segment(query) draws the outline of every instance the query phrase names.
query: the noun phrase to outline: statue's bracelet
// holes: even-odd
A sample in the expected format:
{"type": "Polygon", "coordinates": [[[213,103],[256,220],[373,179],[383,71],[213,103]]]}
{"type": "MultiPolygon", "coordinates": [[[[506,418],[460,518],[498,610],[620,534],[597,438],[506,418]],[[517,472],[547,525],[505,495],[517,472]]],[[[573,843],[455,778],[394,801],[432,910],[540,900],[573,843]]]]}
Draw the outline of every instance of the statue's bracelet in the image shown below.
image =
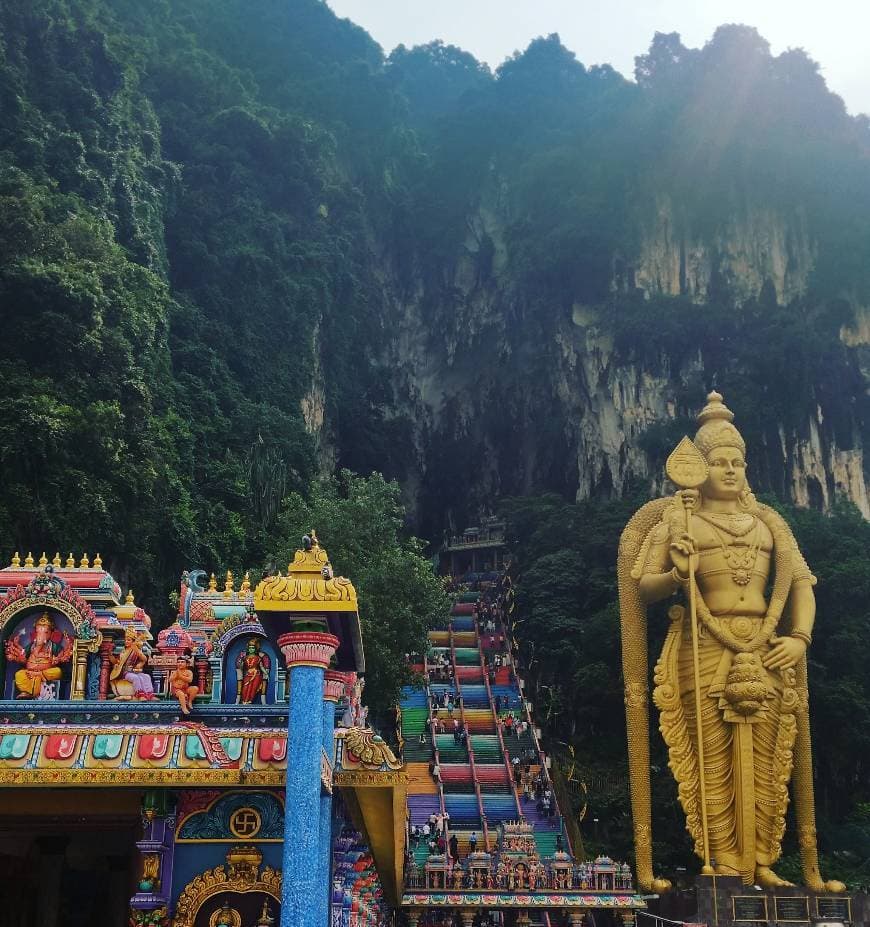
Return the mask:
{"type": "Polygon", "coordinates": [[[680,573],[675,565],[670,572],[673,578],[678,586],[687,586],[689,582],[689,576],[684,576],[680,573]]]}
{"type": "Polygon", "coordinates": [[[797,630],[799,631],[791,631],[790,637],[798,639],[804,642],[807,647],[809,647],[812,641],[811,636],[805,632],[797,630]]]}

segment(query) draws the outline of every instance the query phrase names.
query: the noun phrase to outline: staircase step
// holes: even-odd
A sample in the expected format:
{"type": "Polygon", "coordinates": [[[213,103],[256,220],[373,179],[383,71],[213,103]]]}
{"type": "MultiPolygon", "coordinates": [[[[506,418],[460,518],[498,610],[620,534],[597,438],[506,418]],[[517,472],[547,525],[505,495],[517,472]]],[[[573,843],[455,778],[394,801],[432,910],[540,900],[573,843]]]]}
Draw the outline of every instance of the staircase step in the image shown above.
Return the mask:
{"type": "Polygon", "coordinates": [[[479,808],[476,795],[450,794],[444,796],[445,807],[450,816],[450,826],[451,830],[457,827],[480,827],[481,823],[479,808]]]}
{"type": "Polygon", "coordinates": [[[482,798],[484,811],[487,817],[487,821],[490,826],[506,821],[514,821],[518,819],[516,804],[512,796],[493,796],[487,795],[482,798]]]}
{"type": "Polygon", "coordinates": [[[455,656],[457,666],[474,666],[479,668],[480,664],[480,653],[477,648],[465,647],[455,647],[455,656]]]}
{"type": "Polygon", "coordinates": [[[463,764],[441,763],[441,773],[442,781],[446,788],[448,784],[466,783],[473,784],[472,770],[470,764],[463,764]]]}
{"type": "Polygon", "coordinates": [[[426,734],[423,743],[420,743],[418,735],[404,738],[403,756],[405,763],[425,762],[427,765],[433,754],[432,746],[430,738],[426,734]]]}
{"type": "Polygon", "coordinates": [[[408,776],[408,789],[409,795],[425,795],[438,796],[438,788],[437,784],[431,776],[429,772],[429,764],[421,762],[410,762],[406,761],[405,769],[408,776]]]}
{"type": "Polygon", "coordinates": [[[440,813],[440,796],[420,795],[409,794],[408,799],[408,810],[411,824],[421,826],[428,821],[429,817],[434,813],[440,813]]]}
{"type": "Polygon", "coordinates": [[[462,745],[455,742],[452,734],[444,734],[442,735],[436,735],[436,742],[438,749],[439,757],[442,763],[465,763],[468,759],[468,755],[466,750],[462,745]]]}
{"type": "Polygon", "coordinates": [[[475,756],[475,761],[491,765],[496,765],[499,761],[503,762],[503,756],[497,735],[472,734],[470,737],[471,747],[475,756]]]}
{"type": "Polygon", "coordinates": [[[477,838],[477,850],[483,849],[483,832],[479,826],[475,829],[463,827],[455,827],[451,819],[450,835],[456,835],[457,839],[460,860],[464,860],[467,856],[470,850],[470,843],[469,838],[473,832],[477,838]]]}
{"type": "Polygon", "coordinates": [[[488,789],[503,785],[510,787],[510,781],[507,770],[503,762],[498,764],[487,764],[477,761],[476,766],[477,776],[482,788],[488,789]]]}
{"type": "Polygon", "coordinates": [[[465,632],[475,630],[475,622],[473,616],[458,616],[451,619],[451,628],[454,632],[465,632]]]}

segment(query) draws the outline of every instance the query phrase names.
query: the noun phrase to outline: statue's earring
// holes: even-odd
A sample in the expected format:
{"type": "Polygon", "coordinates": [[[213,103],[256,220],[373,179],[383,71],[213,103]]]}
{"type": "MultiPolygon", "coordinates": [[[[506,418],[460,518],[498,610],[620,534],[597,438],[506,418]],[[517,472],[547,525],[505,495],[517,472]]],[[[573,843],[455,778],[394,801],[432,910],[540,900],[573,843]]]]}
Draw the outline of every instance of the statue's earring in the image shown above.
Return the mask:
{"type": "Polygon", "coordinates": [[[746,512],[755,512],[757,508],[757,500],[748,485],[746,485],[739,495],[737,502],[739,509],[746,512]]]}

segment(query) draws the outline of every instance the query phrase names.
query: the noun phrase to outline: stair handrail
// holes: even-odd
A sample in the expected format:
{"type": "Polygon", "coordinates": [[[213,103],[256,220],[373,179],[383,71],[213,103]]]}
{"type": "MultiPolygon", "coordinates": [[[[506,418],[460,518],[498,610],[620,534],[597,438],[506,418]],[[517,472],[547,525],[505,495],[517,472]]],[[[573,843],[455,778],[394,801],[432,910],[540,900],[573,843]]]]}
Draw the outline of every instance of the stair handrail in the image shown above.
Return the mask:
{"type": "MultiPolygon", "coordinates": [[[[426,694],[427,711],[429,721],[428,725],[433,751],[433,757],[439,769],[439,773],[441,768],[440,758],[433,721],[432,700],[430,685],[431,681],[429,677],[428,659],[424,654],[424,671],[427,679],[426,694]]],[[[436,783],[438,790],[440,808],[442,816],[446,810],[443,786],[443,775],[440,773],[436,783]]],[[[445,826],[445,841],[448,839],[445,826]]]]}
{"type": "MultiPolygon", "coordinates": [[[[520,685],[520,681],[515,660],[512,654],[509,666],[509,673],[513,675],[520,695],[521,707],[521,712],[528,724],[533,744],[539,761],[539,765],[545,772],[547,780],[552,778],[546,766],[544,753],[539,740],[534,722],[528,707],[528,702],[524,694],[524,687],[520,685]]],[[[563,822],[563,815],[556,800],[555,791],[551,786],[552,798],[558,812],[559,833],[563,835],[568,841],[569,851],[573,851],[568,834],[563,822]]],[[[507,641],[507,632],[504,621],[501,606],[498,610],[499,623],[507,641]]]]}
{"type": "Polygon", "coordinates": [[[460,715],[463,727],[466,732],[466,745],[475,793],[477,799],[483,837],[483,842],[487,853],[489,851],[488,826],[482,799],[479,781],[477,775],[470,731],[466,722],[464,702],[456,659],[456,652],[452,617],[452,613],[449,625],[449,640],[454,671],[454,680],[459,699],[460,715]]]}
{"type": "MultiPolygon", "coordinates": [[[[494,718],[496,731],[504,764],[507,770],[509,786],[514,797],[519,821],[525,819],[513,775],[513,771],[509,755],[506,748],[498,714],[496,710],[491,688],[487,674],[483,666],[483,655],[482,648],[480,648],[481,666],[491,712],[494,718]]],[[[478,618],[475,614],[474,619],[479,643],[481,639],[478,618]]]]}

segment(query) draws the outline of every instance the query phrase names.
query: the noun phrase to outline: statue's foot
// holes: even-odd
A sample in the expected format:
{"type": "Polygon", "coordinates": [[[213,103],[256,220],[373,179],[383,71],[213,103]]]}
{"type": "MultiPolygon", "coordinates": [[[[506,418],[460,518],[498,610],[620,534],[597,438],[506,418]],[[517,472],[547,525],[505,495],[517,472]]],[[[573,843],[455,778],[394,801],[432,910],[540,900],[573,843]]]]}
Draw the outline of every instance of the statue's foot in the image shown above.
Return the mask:
{"type": "Polygon", "coordinates": [[[757,866],[755,876],[755,883],[764,888],[772,888],[793,886],[794,883],[789,882],[779,877],[773,870],[766,866],[757,866]]]}
{"type": "Polygon", "coordinates": [[[844,893],[846,890],[846,885],[842,882],[838,880],[828,880],[823,885],[823,890],[832,893],[844,893]]]}
{"type": "Polygon", "coordinates": [[[650,873],[638,873],[637,880],[637,885],[640,891],[662,894],[671,890],[671,883],[669,880],[655,877],[650,873]]]}

